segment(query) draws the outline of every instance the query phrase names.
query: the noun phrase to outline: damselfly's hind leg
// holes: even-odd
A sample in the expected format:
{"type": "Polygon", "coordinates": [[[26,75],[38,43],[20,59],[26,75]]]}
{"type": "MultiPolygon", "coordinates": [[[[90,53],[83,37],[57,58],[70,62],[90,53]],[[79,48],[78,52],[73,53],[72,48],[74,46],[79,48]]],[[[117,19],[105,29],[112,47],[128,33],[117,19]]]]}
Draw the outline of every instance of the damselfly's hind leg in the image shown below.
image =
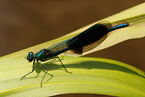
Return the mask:
{"type": "Polygon", "coordinates": [[[20,80],[20,81],[25,77],[30,74],[33,73],[34,69],[35,60],[34,59],[33,64],[32,71],[24,75],[20,80]]]}
{"type": "Polygon", "coordinates": [[[37,63],[45,67],[47,70],[46,70],[44,75],[41,81],[40,87],[42,88],[42,84],[44,79],[47,73],[48,74],[52,77],[50,78],[46,81],[46,82],[53,78],[53,75],[47,72],[48,71],[48,67],[45,65],[44,65],[41,63],[37,61],[37,63]]]}
{"type": "Polygon", "coordinates": [[[58,58],[63,67],[67,73],[71,73],[72,75],[72,72],[69,72],[63,64],[60,58],[58,57],[54,57],[57,58],[58,58]]]}

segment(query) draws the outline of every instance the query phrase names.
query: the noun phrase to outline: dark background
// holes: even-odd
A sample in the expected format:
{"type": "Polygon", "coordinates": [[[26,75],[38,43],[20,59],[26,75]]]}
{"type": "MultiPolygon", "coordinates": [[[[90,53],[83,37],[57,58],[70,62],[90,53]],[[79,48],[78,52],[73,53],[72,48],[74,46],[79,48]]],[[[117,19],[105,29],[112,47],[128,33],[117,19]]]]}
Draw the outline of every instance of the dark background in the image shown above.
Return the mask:
{"type": "MultiPolygon", "coordinates": [[[[66,34],[79,28],[96,21],[116,13],[144,2],[144,0],[0,0],[0,56],[1,56],[32,46],[46,41],[51,40],[66,34]]],[[[122,43],[118,44],[114,46],[101,51],[88,55],[86,56],[96,57],[100,57],[118,60],[127,63],[136,67],[144,71],[145,71],[145,59],[144,61],[145,55],[145,48],[144,44],[145,38],[141,38],[143,39],[138,39],[126,41],[122,43]]],[[[83,97],[96,97],[96,95],[83,95],[83,97]]],[[[70,95],[65,95],[68,97],[75,97],[71,95],[70,95]]],[[[76,95],[74,96],[76,97],[80,97],[81,95],[76,95]]],[[[99,95],[98,97],[104,97],[99,95]]]]}

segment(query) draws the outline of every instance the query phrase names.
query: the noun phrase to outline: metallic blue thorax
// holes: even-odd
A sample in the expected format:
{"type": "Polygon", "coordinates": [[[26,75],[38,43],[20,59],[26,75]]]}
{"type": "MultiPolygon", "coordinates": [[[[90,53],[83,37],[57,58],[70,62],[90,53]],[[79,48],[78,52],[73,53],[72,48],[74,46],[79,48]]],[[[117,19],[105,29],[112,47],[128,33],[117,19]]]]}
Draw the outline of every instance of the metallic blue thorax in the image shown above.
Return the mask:
{"type": "Polygon", "coordinates": [[[47,60],[50,56],[50,52],[49,54],[50,51],[46,49],[43,49],[36,54],[34,54],[35,59],[43,61],[47,60]]]}

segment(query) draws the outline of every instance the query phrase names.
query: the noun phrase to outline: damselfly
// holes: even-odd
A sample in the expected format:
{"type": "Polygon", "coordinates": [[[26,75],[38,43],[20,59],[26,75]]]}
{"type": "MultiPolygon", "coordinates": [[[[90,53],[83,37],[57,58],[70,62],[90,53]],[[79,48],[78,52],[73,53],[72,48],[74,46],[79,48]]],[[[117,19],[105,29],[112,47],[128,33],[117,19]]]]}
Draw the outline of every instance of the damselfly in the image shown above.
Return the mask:
{"type": "Polygon", "coordinates": [[[117,23],[113,27],[112,24],[108,22],[97,23],[81,33],[71,38],[55,44],[51,46],[46,49],[43,49],[37,53],[29,52],[27,58],[28,61],[33,63],[32,71],[24,75],[20,80],[21,80],[25,77],[30,74],[34,71],[34,67],[35,63],[36,62],[41,65],[45,67],[46,69],[45,73],[41,81],[41,86],[42,88],[42,83],[44,79],[46,74],[48,74],[52,77],[50,79],[54,76],[46,71],[48,71],[48,67],[40,62],[38,61],[45,61],[56,58],[58,59],[67,73],[72,73],[68,71],[67,70],[61,60],[58,56],[60,54],[69,50],[73,51],[74,53],[81,54],[94,48],[101,44],[106,38],[109,32],[110,32],[117,29],[123,28],[129,26],[129,22],[128,24],[126,21],[122,21],[117,23]]]}

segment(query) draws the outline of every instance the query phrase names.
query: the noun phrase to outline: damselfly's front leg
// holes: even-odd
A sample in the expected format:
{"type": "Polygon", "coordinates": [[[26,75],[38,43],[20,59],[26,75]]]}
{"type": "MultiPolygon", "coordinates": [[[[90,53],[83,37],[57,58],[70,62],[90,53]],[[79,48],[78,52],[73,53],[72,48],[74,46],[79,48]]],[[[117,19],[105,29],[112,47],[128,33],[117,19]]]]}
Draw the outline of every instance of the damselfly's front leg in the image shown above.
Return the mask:
{"type": "Polygon", "coordinates": [[[35,61],[34,59],[33,64],[32,71],[24,75],[20,80],[20,81],[25,77],[30,74],[33,73],[34,69],[35,61]]]}

